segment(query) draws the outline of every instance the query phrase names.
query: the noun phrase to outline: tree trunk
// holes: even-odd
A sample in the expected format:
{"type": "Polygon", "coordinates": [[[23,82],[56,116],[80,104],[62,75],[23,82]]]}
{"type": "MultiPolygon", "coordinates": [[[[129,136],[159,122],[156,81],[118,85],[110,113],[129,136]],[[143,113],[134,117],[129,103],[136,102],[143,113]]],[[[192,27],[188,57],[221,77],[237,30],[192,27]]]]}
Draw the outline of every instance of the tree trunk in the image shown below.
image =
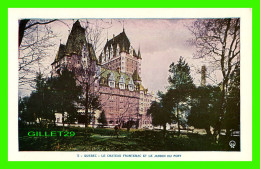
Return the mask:
{"type": "Polygon", "coordinates": [[[210,126],[207,126],[205,129],[208,136],[211,136],[212,135],[210,130],[210,126]]]}
{"type": "Polygon", "coordinates": [[[163,124],[163,136],[165,139],[166,135],[166,124],[167,123],[163,124]]]}
{"type": "Polygon", "coordinates": [[[228,138],[232,136],[231,128],[227,127],[229,128],[226,128],[226,135],[228,138]]]}
{"type": "Polygon", "coordinates": [[[130,125],[131,125],[129,120],[127,123],[127,132],[130,132],[130,125]]]}
{"type": "Polygon", "coordinates": [[[53,109],[51,110],[52,114],[53,116],[54,114],[53,121],[54,119],[53,123],[53,127],[56,127],[56,117],[53,109]]]}
{"type": "Polygon", "coordinates": [[[64,111],[62,109],[62,117],[63,129],[64,131],[64,111]]]}
{"type": "Polygon", "coordinates": [[[87,129],[89,119],[88,114],[89,106],[89,102],[88,104],[89,100],[88,102],[89,96],[89,92],[88,94],[89,90],[89,87],[87,83],[86,85],[86,96],[85,100],[86,98],[85,103],[85,129],[87,129]]]}
{"type": "Polygon", "coordinates": [[[224,115],[225,109],[225,97],[226,91],[225,93],[226,87],[226,80],[224,80],[222,85],[223,85],[221,96],[220,112],[218,121],[216,127],[216,132],[214,132],[216,142],[218,143],[221,130],[221,126],[224,115]]]}
{"type": "Polygon", "coordinates": [[[26,26],[26,24],[31,20],[27,19],[22,19],[21,21],[20,19],[19,26],[19,47],[21,45],[22,39],[23,39],[26,26]]]}
{"type": "Polygon", "coordinates": [[[178,137],[180,134],[180,123],[179,116],[179,112],[178,103],[176,107],[177,109],[177,116],[178,130],[178,137]]]}
{"type": "Polygon", "coordinates": [[[90,88],[88,83],[86,83],[86,91],[85,106],[85,136],[88,137],[88,133],[87,129],[89,122],[89,107],[90,109],[89,100],[89,92],[90,88]]]}
{"type": "Polygon", "coordinates": [[[56,118],[55,116],[54,123],[54,127],[56,127],[56,118]]]}

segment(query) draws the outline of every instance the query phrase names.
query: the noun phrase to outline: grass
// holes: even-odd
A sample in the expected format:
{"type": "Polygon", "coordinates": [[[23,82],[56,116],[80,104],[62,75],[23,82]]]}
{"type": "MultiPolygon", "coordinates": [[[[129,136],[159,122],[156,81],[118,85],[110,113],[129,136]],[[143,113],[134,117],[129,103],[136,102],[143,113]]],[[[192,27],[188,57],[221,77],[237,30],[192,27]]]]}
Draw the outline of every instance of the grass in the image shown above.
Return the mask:
{"type": "MultiPolygon", "coordinates": [[[[32,137],[27,135],[28,131],[62,131],[62,127],[58,127],[49,129],[42,129],[31,127],[19,128],[19,150],[22,151],[239,151],[240,147],[236,145],[235,149],[231,149],[229,145],[230,138],[228,138],[222,136],[218,144],[210,137],[206,135],[192,134],[186,134],[178,136],[174,133],[168,132],[164,138],[162,131],[140,130],[132,129],[128,132],[122,128],[119,132],[119,137],[117,138],[114,133],[113,129],[96,128],[98,129],[88,128],[87,131],[87,135],[84,128],[65,128],[64,131],[73,131],[77,134],[72,137],[62,137],[58,136],[54,137],[32,137]]],[[[236,141],[237,145],[239,145],[239,137],[231,138],[236,141]]]]}

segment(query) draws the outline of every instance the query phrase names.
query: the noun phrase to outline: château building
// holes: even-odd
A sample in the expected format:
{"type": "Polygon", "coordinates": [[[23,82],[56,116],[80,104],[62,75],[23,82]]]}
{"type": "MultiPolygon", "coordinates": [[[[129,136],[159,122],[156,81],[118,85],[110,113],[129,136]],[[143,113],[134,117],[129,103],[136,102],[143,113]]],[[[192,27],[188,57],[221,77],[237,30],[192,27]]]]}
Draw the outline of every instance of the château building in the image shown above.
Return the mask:
{"type": "MultiPolygon", "coordinates": [[[[98,95],[99,101],[101,105],[101,111],[95,110],[93,113],[90,109],[88,112],[92,112],[93,116],[91,125],[98,125],[97,119],[99,116],[100,112],[104,111],[107,122],[107,126],[112,127],[116,125],[123,127],[131,126],[136,128],[151,127],[151,117],[146,114],[147,110],[150,106],[154,96],[142,85],[141,74],[141,53],[139,48],[137,52],[132,46],[124,30],[118,35],[107,41],[97,60],[96,54],[91,44],[87,42],[85,34],[85,29],[81,27],[80,22],[76,21],[73,26],[68,38],[66,45],[60,44],[58,52],[52,65],[52,76],[56,76],[61,73],[64,68],[74,71],[77,78],[77,85],[83,85],[83,89],[87,88],[82,81],[88,82],[92,82],[90,88],[91,94],[98,95]],[[82,73],[83,72],[93,72],[91,75],[82,73]]],[[[79,111],[83,116],[86,111],[81,107],[79,111]]],[[[82,123],[79,120],[78,123],[82,123]]]]}

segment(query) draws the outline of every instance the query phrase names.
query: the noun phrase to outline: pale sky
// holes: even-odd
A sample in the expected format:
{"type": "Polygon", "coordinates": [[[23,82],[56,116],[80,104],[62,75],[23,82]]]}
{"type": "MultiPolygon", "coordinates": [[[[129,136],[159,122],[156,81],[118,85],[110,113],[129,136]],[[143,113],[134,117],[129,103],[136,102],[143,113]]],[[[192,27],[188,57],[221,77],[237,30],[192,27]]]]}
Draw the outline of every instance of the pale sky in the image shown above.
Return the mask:
{"type": "MultiPolygon", "coordinates": [[[[204,64],[208,65],[201,58],[200,60],[191,58],[194,51],[194,48],[188,45],[187,40],[192,37],[187,27],[194,20],[188,19],[117,19],[105,19],[101,20],[89,19],[90,25],[95,25],[97,22],[103,29],[101,41],[102,43],[101,48],[105,45],[106,39],[111,39],[115,34],[115,36],[122,32],[124,24],[125,32],[129,39],[132,46],[137,50],[140,46],[142,58],[141,76],[144,87],[155,93],[159,90],[166,91],[165,88],[169,85],[167,80],[169,75],[168,73],[169,67],[172,62],[177,62],[181,55],[188,63],[191,68],[191,73],[196,85],[200,85],[200,74],[194,70],[201,69],[199,68],[204,64]]],[[[50,65],[53,61],[58,50],[59,43],[67,44],[66,43],[69,33],[69,31],[76,20],[63,20],[64,23],[60,22],[55,22],[50,25],[54,33],[59,34],[56,40],[57,45],[50,53],[50,58],[47,58],[45,64],[50,69],[50,65]]],[[[81,19],[81,24],[84,28],[86,19],[81,19]]],[[[212,82],[207,79],[208,84],[212,82]]],[[[220,79],[222,77],[219,76],[216,78],[220,79]]],[[[98,52],[96,56],[100,56],[98,52]]]]}

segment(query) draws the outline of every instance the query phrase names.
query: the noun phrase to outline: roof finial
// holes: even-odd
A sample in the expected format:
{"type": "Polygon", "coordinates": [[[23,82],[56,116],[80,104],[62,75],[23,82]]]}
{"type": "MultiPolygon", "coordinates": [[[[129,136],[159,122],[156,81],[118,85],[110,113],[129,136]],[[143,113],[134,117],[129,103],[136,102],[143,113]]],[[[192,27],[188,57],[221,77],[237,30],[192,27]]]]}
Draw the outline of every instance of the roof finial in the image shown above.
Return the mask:
{"type": "Polygon", "coordinates": [[[123,32],[125,32],[124,25],[124,19],[123,22],[123,32]]]}
{"type": "Polygon", "coordinates": [[[60,46],[61,44],[61,38],[60,40],[60,46]]]}
{"type": "Polygon", "coordinates": [[[141,59],[140,44],[139,42],[138,54],[138,58],[141,59]]]}
{"type": "Polygon", "coordinates": [[[107,30],[107,42],[108,40],[108,28],[107,30]]]}

